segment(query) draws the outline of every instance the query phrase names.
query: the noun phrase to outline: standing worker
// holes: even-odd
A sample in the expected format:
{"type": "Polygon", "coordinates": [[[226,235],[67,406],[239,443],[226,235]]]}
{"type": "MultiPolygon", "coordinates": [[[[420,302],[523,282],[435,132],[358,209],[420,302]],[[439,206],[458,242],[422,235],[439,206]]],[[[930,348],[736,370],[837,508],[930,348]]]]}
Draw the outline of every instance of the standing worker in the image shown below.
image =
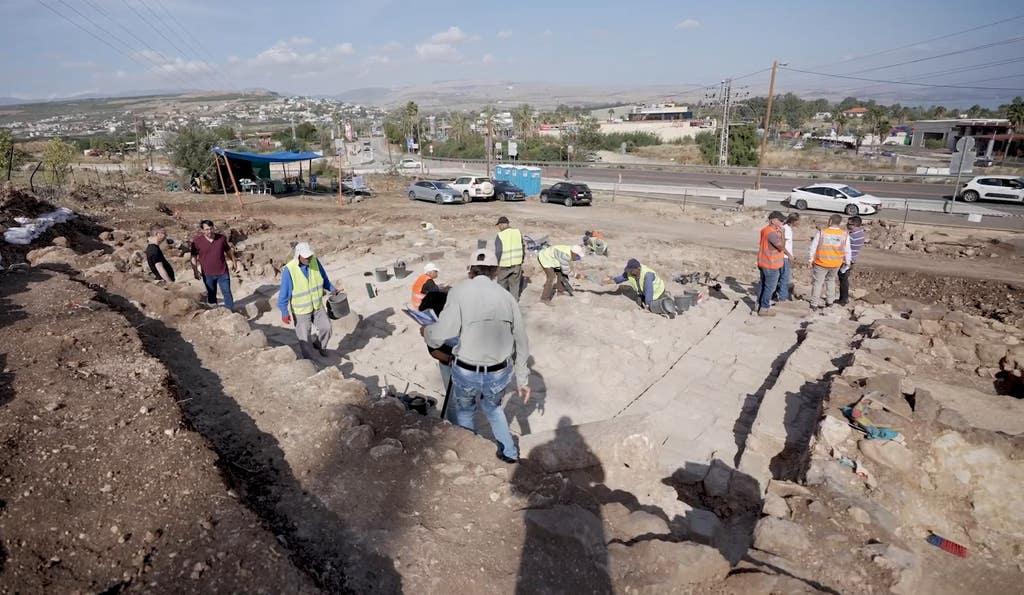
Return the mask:
{"type": "Polygon", "coordinates": [[[458,425],[475,432],[474,417],[478,406],[483,409],[495,438],[502,445],[497,457],[508,463],[518,462],[518,450],[512,438],[504,412],[501,408],[502,397],[514,374],[518,391],[525,405],[529,401],[528,370],[529,348],[525,327],[518,304],[512,296],[494,282],[499,263],[492,252],[482,249],[474,252],[470,261],[469,278],[449,290],[447,301],[437,323],[422,327],[427,346],[438,349],[445,341],[458,337],[458,345],[453,349],[452,388],[458,425]]]}
{"type": "Polygon", "coordinates": [[[538,261],[545,273],[545,282],[541,297],[541,302],[549,305],[556,291],[565,293],[567,284],[571,289],[567,276],[572,273],[572,263],[581,260],[584,254],[584,248],[579,245],[570,246],[566,245],[555,245],[544,248],[538,254],[538,261]]]}
{"type": "Polygon", "coordinates": [[[281,271],[281,284],[278,299],[278,307],[282,314],[282,322],[288,326],[294,322],[301,355],[304,359],[311,359],[311,346],[317,350],[322,357],[327,355],[326,347],[331,335],[331,325],[324,302],[326,291],[336,295],[341,289],[333,287],[324,269],[308,243],[300,242],[295,247],[293,260],[289,261],[281,271]],[[316,328],[317,339],[311,342],[311,331],[316,328]]]}
{"type": "Polygon", "coordinates": [[[522,288],[522,267],[526,251],[525,242],[519,229],[510,227],[509,218],[502,216],[497,220],[498,233],[495,240],[495,254],[498,262],[497,283],[508,291],[517,301],[520,297],[522,288]]]}
{"type": "Polygon", "coordinates": [[[760,288],[758,302],[758,316],[775,316],[774,312],[770,310],[771,304],[771,298],[778,286],[780,275],[784,265],[784,258],[785,246],[782,225],[785,217],[780,211],[772,211],[769,216],[769,223],[760,230],[759,247],[757,261],[760,277],[760,288]]]}
{"type": "Polygon", "coordinates": [[[157,225],[151,226],[147,245],[145,251],[145,255],[148,266],[151,272],[158,281],[164,281],[172,284],[175,280],[175,273],[173,268],[166,258],[162,251],[161,246],[167,239],[166,231],[163,226],[157,225]]]}
{"type": "Polygon", "coordinates": [[[849,281],[852,274],[853,267],[866,240],[866,233],[862,225],[862,219],[858,216],[852,216],[847,219],[847,227],[849,243],[849,250],[850,256],[848,264],[841,267],[838,273],[839,291],[839,304],[844,306],[848,304],[849,300],[849,281]]]}
{"type": "Polygon", "coordinates": [[[232,248],[223,234],[216,233],[213,222],[209,220],[203,220],[200,225],[202,232],[193,238],[191,246],[191,263],[195,277],[203,280],[207,293],[207,303],[212,304],[217,304],[217,291],[219,286],[223,297],[223,304],[227,309],[232,310],[234,306],[227,261],[231,262],[232,268],[235,273],[239,273],[239,267],[232,248]]]}
{"type": "Polygon", "coordinates": [[[850,264],[851,253],[847,232],[840,227],[843,218],[837,214],[829,216],[828,226],[817,233],[812,241],[809,252],[809,260],[812,267],[812,288],[810,302],[812,308],[820,308],[830,305],[836,301],[836,282],[839,269],[850,264]],[[825,304],[821,303],[823,286],[825,286],[825,304]]]}
{"type": "Polygon", "coordinates": [[[606,278],[604,282],[618,284],[627,283],[634,291],[638,297],[639,305],[654,313],[666,316],[673,320],[677,312],[673,298],[665,289],[665,283],[654,271],[643,265],[636,259],[629,259],[622,274],[618,276],[606,278]]]}
{"type": "Polygon", "coordinates": [[[778,302],[787,301],[792,300],[791,289],[793,258],[793,246],[794,228],[799,224],[800,218],[800,213],[790,213],[782,227],[784,239],[784,262],[775,296],[778,302]]]}
{"type": "Polygon", "coordinates": [[[434,263],[430,262],[424,266],[424,272],[414,281],[411,291],[411,304],[415,309],[419,310],[424,299],[430,292],[443,292],[444,290],[435,282],[439,274],[439,269],[434,263]]]}

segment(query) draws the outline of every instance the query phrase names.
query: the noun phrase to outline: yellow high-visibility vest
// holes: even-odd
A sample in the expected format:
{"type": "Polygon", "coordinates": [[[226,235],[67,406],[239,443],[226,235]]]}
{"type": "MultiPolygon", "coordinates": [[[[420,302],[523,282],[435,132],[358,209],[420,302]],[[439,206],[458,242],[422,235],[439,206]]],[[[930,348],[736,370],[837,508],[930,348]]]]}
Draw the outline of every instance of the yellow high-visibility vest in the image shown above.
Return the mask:
{"type": "Polygon", "coordinates": [[[664,281],[652,270],[642,264],[638,278],[627,275],[627,282],[638,295],[643,295],[643,285],[648,273],[654,274],[653,291],[654,295],[650,299],[657,300],[664,294],[665,288],[664,281]]]}
{"type": "Polygon", "coordinates": [[[524,259],[522,233],[517,229],[511,227],[497,233],[497,238],[501,240],[502,246],[502,251],[499,263],[499,267],[509,267],[521,265],[524,259]]]}
{"type": "Polygon", "coordinates": [[[567,245],[556,245],[554,246],[549,246],[541,250],[538,254],[538,260],[542,267],[550,269],[562,267],[562,263],[559,259],[556,253],[560,254],[567,262],[572,262],[572,256],[571,247],[567,245]]]}
{"type": "Polygon", "coordinates": [[[315,256],[310,258],[308,263],[309,277],[307,278],[300,268],[298,260],[293,258],[285,267],[289,272],[292,283],[292,290],[290,298],[291,311],[296,315],[309,314],[323,307],[324,291],[324,280],[320,273],[320,266],[315,256]]]}

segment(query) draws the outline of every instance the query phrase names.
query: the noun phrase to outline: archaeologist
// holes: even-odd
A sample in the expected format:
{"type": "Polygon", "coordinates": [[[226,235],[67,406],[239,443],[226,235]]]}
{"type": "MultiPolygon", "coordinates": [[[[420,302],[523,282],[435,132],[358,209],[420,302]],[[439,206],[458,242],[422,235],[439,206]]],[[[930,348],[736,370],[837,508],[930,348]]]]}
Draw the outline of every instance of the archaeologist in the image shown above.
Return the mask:
{"type": "Polygon", "coordinates": [[[527,248],[520,229],[510,227],[509,219],[503,215],[497,220],[498,233],[495,239],[494,247],[499,266],[496,280],[499,285],[507,290],[517,301],[520,297],[522,288],[522,266],[527,248]]]}
{"type": "Polygon", "coordinates": [[[316,257],[310,245],[304,241],[295,246],[293,259],[282,268],[280,289],[278,299],[278,307],[282,314],[282,322],[286,325],[294,324],[301,355],[305,359],[311,359],[311,346],[317,350],[322,357],[327,355],[326,348],[331,335],[331,325],[324,300],[327,293],[336,294],[342,290],[332,285],[322,265],[316,257]],[[315,328],[317,337],[311,341],[311,331],[315,328]]]}
{"type": "Polygon", "coordinates": [[[167,239],[166,231],[161,225],[152,225],[149,231],[148,243],[145,250],[145,254],[148,266],[151,272],[157,280],[172,283],[175,281],[175,273],[173,268],[164,255],[162,251],[161,246],[167,239]]]}
{"type": "Polygon", "coordinates": [[[772,211],[769,216],[769,223],[760,230],[759,246],[757,261],[760,277],[760,287],[758,301],[758,316],[775,316],[774,312],[770,310],[771,306],[771,298],[777,288],[784,263],[785,242],[782,227],[785,217],[780,211],[772,211]]]}
{"type": "Polygon", "coordinates": [[[436,280],[439,275],[439,269],[434,263],[430,262],[424,266],[424,271],[414,282],[411,289],[411,305],[416,309],[421,309],[420,306],[427,294],[431,292],[442,292],[446,290],[437,284],[436,280]]]}
{"type": "Polygon", "coordinates": [[[501,407],[503,394],[514,376],[518,390],[524,404],[529,401],[528,369],[529,349],[525,326],[517,301],[494,281],[499,264],[492,251],[482,249],[474,252],[470,262],[469,279],[458,284],[449,291],[447,301],[437,323],[422,328],[428,347],[438,348],[447,340],[458,337],[458,343],[453,350],[452,389],[458,425],[475,432],[474,416],[479,405],[488,419],[494,438],[502,445],[497,458],[509,463],[518,462],[518,449],[513,441],[505,414],[501,407]]]}
{"type": "Polygon", "coordinates": [[[223,305],[231,311],[234,306],[231,290],[231,281],[227,264],[230,260],[234,272],[239,273],[239,267],[232,248],[223,234],[216,233],[213,222],[209,220],[202,220],[200,226],[202,231],[192,239],[191,250],[191,264],[195,278],[203,280],[207,293],[207,303],[212,304],[217,304],[217,291],[219,286],[223,299],[223,305]]]}
{"type": "Polygon", "coordinates": [[[791,288],[792,281],[793,249],[793,240],[794,228],[799,224],[800,218],[800,213],[792,213],[788,215],[782,228],[784,239],[784,259],[777,288],[774,297],[777,302],[788,301],[792,299],[791,288]]]}
{"type": "Polygon", "coordinates": [[[836,300],[835,291],[838,271],[841,267],[850,265],[850,245],[847,232],[840,227],[842,220],[841,215],[835,214],[830,216],[827,227],[818,231],[811,243],[809,251],[809,261],[812,266],[812,286],[810,302],[812,308],[819,308],[831,305],[836,300]],[[825,303],[821,303],[823,287],[825,291],[825,303]]]}
{"type": "Polygon", "coordinates": [[[601,231],[596,231],[586,230],[582,240],[582,245],[587,249],[588,253],[601,256],[608,256],[608,246],[601,231]]]}
{"type": "Polygon", "coordinates": [[[637,296],[640,307],[644,308],[654,313],[673,319],[677,312],[674,299],[666,289],[664,281],[651,269],[643,265],[636,259],[627,260],[623,273],[619,276],[606,278],[603,283],[609,284],[613,283],[618,284],[626,283],[633,289],[637,296]]]}
{"type": "Polygon", "coordinates": [[[545,282],[540,301],[549,305],[555,293],[567,291],[566,285],[571,287],[568,277],[572,272],[573,262],[581,260],[585,252],[583,247],[579,245],[570,246],[566,245],[553,245],[545,248],[538,252],[537,258],[545,274],[545,282]]]}
{"type": "Polygon", "coordinates": [[[862,225],[862,219],[858,216],[850,216],[847,220],[847,227],[850,257],[849,262],[839,269],[838,275],[839,289],[839,297],[838,304],[846,306],[849,301],[849,282],[853,271],[853,267],[866,240],[866,233],[862,225]]]}

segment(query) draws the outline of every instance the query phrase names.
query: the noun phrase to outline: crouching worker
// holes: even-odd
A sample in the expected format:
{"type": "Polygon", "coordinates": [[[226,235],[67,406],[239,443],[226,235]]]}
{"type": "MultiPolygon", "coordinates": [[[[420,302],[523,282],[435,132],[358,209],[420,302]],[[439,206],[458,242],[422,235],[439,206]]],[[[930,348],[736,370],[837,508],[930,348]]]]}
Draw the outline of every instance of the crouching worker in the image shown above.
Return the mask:
{"type": "Polygon", "coordinates": [[[327,292],[337,295],[342,289],[333,287],[324,269],[308,243],[300,242],[294,248],[294,257],[282,270],[278,304],[284,324],[289,325],[294,321],[296,334],[299,342],[301,356],[305,359],[311,359],[313,347],[323,356],[327,355],[327,347],[331,334],[331,325],[324,301],[327,292]],[[311,340],[311,334],[314,327],[316,331],[316,338],[311,340]]]}
{"type": "Polygon", "coordinates": [[[654,271],[643,265],[637,259],[629,259],[622,274],[615,277],[609,277],[604,280],[606,284],[620,284],[625,283],[631,287],[637,295],[640,307],[647,309],[652,312],[673,319],[677,312],[673,298],[665,288],[665,283],[654,271]]]}

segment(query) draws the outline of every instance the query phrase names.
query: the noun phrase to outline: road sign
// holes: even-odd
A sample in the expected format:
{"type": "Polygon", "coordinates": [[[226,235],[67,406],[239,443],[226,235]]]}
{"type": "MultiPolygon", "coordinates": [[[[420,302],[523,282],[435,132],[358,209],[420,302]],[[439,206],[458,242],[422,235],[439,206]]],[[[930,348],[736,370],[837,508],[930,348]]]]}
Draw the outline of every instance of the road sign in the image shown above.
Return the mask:
{"type": "Polygon", "coordinates": [[[970,136],[960,137],[956,143],[956,151],[961,152],[970,152],[974,150],[975,144],[975,138],[970,136]]]}
{"type": "Polygon", "coordinates": [[[518,143],[514,141],[508,141],[508,155],[511,157],[518,157],[518,143]]]}
{"type": "Polygon", "coordinates": [[[432,155],[434,152],[434,147],[431,143],[431,145],[429,145],[429,151],[432,155]]]}
{"type": "Polygon", "coordinates": [[[951,157],[950,162],[950,175],[969,174],[973,174],[973,166],[975,158],[973,148],[966,151],[954,152],[951,157]]]}

